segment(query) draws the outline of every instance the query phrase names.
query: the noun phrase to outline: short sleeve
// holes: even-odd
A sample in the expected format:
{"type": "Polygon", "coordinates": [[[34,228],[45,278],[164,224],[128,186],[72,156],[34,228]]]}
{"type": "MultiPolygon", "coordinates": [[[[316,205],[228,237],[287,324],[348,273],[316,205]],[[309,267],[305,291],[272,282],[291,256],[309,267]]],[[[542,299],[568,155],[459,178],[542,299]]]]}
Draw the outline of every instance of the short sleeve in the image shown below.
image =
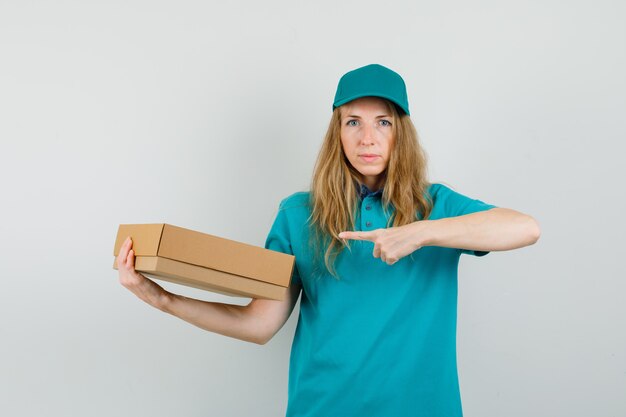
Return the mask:
{"type": "MultiPolygon", "coordinates": [[[[443,203],[446,217],[455,217],[496,208],[497,206],[489,204],[477,199],[474,199],[459,193],[444,185],[438,184],[439,188],[437,192],[437,199],[443,203]]],[[[478,256],[483,256],[489,253],[488,251],[479,251],[460,249],[462,254],[468,254],[478,256]]]]}
{"type": "MultiPolygon", "coordinates": [[[[265,248],[271,250],[291,255],[294,255],[291,243],[291,237],[289,229],[289,225],[286,211],[281,203],[276,217],[265,242],[265,248]]],[[[299,275],[296,264],[294,266],[290,284],[301,284],[299,275]]]]}

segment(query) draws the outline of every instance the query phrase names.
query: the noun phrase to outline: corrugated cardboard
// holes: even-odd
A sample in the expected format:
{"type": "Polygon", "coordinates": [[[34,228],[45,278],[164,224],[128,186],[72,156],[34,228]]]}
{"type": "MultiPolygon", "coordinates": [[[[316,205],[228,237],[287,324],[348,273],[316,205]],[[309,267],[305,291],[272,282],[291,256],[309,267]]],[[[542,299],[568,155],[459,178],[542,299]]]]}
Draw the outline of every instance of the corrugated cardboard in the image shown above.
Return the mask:
{"type": "Polygon", "coordinates": [[[119,226],[114,249],[114,256],[118,256],[120,248],[127,236],[131,236],[135,255],[135,270],[167,281],[229,295],[283,300],[289,286],[295,258],[293,256],[167,224],[124,224],[119,226]]]}

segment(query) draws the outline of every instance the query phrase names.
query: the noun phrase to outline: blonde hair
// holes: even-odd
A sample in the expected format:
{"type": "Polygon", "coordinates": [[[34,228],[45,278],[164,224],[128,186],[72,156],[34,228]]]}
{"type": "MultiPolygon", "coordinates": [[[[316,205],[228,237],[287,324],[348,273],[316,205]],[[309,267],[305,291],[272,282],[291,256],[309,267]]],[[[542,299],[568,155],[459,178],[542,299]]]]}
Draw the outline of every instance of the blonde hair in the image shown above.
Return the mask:
{"type": "MultiPolygon", "coordinates": [[[[309,224],[312,232],[310,246],[314,254],[314,263],[317,267],[321,262],[321,253],[326,268],[334,277],[338,278],[334,266],[336,258],[345,247],[349,248],[349,244],[337,236],[341,231],[355,230],[355,217],[359,199],[357,186],[361,181],[361,175],[349,162],[342,148],[340,132],[341,128],[341,107],[334,110],[314,168],[311,187],[310,202],[312,208],[309,224]]],[[[432,202],[425,192],[430,184],[427,180],[427,157],[419,142],[417,132],[409,116],[398,112],[397,107],[385,99],[394,120],[392,127],[394,140],[387,169],[383,173],[385,179],[382,197],[383,209],[388,218],[386,227],[397,227],[428,218],[432,209],[432,202]]]]}

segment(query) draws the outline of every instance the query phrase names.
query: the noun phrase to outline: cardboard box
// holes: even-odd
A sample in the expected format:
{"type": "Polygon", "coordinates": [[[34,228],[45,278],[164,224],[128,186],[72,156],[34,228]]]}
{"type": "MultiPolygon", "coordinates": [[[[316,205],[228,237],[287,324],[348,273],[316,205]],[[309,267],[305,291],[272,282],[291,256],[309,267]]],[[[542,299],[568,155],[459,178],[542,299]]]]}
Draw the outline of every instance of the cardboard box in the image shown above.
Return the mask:
{"type": "MultiPolygon", "coordinates": [[[[144,274],[163,280],[227,295],[280,300],[284,299],[290,283],[295,257],[290,255],[166,224],[124,224],[119,226],[113,255],[117,257],[119,250],[127,236],[131,236],[135,253],[135,269],[144,274]]],[[[113,267],[117,269],[115,258],[113,267]]]]}

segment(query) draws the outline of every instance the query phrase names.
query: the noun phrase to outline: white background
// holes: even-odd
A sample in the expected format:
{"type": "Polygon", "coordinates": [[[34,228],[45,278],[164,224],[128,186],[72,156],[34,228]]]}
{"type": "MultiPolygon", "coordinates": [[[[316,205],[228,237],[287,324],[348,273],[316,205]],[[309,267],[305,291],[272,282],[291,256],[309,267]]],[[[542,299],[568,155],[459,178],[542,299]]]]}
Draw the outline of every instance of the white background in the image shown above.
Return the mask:
{"type": "MultiPolygon", "coordinates": [[[[447,183],[463,194],[533,215],[543,228],[538,244],[512,252],[493,252],[484,258],[461,257],[458,345],[459,374],[466,417],[535,416],[626,416],[626,364],[624,242],[624,141],[626,137],[626,7],[619,1],[335,1],[63,1],[0,1],[0,254],[0,416],[281,416],[286,409],[288,360],[298,309],[271,343],[260,346],[209,333],[148,307],[119,285],[111,254],[118,223],[165,222],[261,246],[282,198],[307,187],[329,117],[336,84],[342,73],[369,63],[381,63],[401,73],[408,86],[412,116],[429,156],[431,181],[447,183]]],[[[209,300],[244,304],[250,301],[166,285],[169,290],[209,300]]]]}

